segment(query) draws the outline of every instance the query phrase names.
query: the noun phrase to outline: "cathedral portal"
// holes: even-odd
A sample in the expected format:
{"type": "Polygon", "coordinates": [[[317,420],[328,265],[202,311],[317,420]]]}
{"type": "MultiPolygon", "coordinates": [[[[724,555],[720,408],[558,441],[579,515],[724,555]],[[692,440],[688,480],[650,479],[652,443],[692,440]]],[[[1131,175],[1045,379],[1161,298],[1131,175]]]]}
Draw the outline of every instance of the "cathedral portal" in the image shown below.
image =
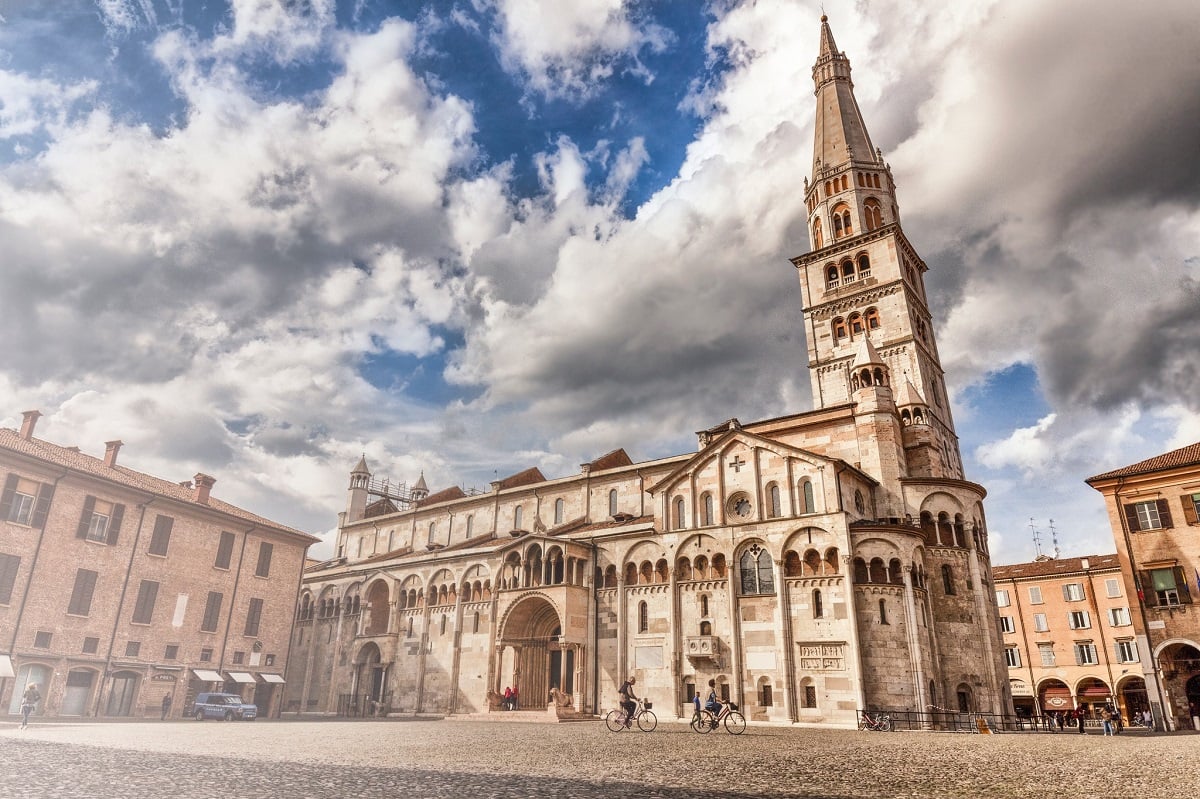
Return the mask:
{"type": "Polygon", "coordinates": [[[517,689],[521,706],[527,709],[544,708],[553,687],[569,692],[566,683],[573,675],[563,675],[565,665],[560,645],[562,626],[560,614],[551,601],[542,595],[531,594],[518,599],[513,605],[504,619],[497,646],[497,681],[494,689],[501,694],[509,686],[517,689]]]}

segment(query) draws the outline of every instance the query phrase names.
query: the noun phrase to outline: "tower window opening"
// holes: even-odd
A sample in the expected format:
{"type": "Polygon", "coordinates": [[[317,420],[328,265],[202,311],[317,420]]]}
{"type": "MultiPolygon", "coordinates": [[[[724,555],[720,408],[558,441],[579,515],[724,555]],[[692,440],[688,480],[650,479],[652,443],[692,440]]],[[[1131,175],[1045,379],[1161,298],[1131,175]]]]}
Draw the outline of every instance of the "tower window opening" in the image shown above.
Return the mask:
{"type": "Polygon", "coordinates": [[[869,258],[867,254],[863,253],[858,258],[858,276],[859,280],[869,278],[871,275],[871,267],[869,258]]]}
{"type": "Polygon", "coordinates": [[[847,336],[845,319],[838,317],[832,321],[833,336],[835,341],[847,336]]]}
{"type": "Polygon", "coordinates": [[[814,249],[820,249],[823,245],[823,238],[821,221],[819,218],[813,221],[813,245],[814,249]]]}
{"type": "Polygon", "coordinates": [[[872,177],[872,183],[875,188],[881,188],[880,180],[878,174],[870,176],[872,177]]]}
{"type": "Polygon", "coordinates": [[[826,181],[824,185],[824,189],[826,198],[832,195],[832,185],[830,181],[826,181]]]}
{"type": "Polygon", "coordinates": [[[837,266],[833,265],[830,265],[827,270],[827,288],[836,288],[839,284],[839,274],[837,266]]]}
{"type": "Polygon", "coordinates": [[[882,210],[878,201],[873,198],[868,198],[864,204],[864,219],[866,230],[870,231],[882,226],[882,210]]]}
{"type": "Polygon", "coordinates": [[[841,266],[844,284],[852,282],[856,279],[855,272],[855,268],[853,262],[849,260],[843,262],[841,266]]]}
{"type": "Polygon", "coordinates": [[[856,312],[850,315],[849,320],[850,331],[851,335],[862,333],[864,330],[862,315],[856,312]]]}
{"type": "Polygon", "coordinates": [[[867,329],[873,330],[880,327],[879,311],[874,307],[870,307],[864,313],[864,319],[867,329]]]}

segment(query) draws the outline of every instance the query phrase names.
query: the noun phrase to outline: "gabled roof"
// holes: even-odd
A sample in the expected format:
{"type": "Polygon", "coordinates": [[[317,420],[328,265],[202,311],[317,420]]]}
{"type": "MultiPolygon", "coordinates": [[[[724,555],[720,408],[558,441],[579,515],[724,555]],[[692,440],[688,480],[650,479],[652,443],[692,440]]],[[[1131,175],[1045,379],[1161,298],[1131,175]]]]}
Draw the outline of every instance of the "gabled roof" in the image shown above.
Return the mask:
{"type": "Polygon", "coordinates": [[[127,487],[134,490],[149,493],[201,509],[205,508],[271,529],[305,537],[316,543],[317,537],[265,518],[210,496],[207,503],[196,502],[193,490],[176,483],[133,470],[120,465],[107,466],[102,459],[84,454],[76,449],[63,447],[38,438],[23,439],[14,429],[0,428],[0,449],[5,449],[127,487]]]}
{"type": "Polygon", "coordinates": [[[503,490],[546,481],[546,479],[537,467],[532,467],[497,481],[495,484],[499,490],[503,490]]]}
{"type": "Polygon", "coordinates": [[[1163,454],[1108,472],[1085,479],[1087,483],[1113,478],[1137,475],[1191,466],[1200,466],[1200,441],[1163,454]]]}
{"type": "Polygon", "coordinates": [[[738,426],[711,440],[708,445],[677,466],[655,484],[646,489],[651,494],[658,493],[662,487],[673,483],[682,475],[696,468],[698,464],[711,459],[713,451],[721,449],[731,440],[737,439],[764,444],[774,449],[780,449],[791,453],[796,456],[817,461],[821,463],[835,463],[839,461],[768,438],[747,431],[738,426]]]}
{"type": "Polygon", "coordinates": [[[460,486],[452,486],[430,495],[419,501],[418,505],[422,507],[442,502],[454,500],[463,498],[467,496],[460,486]]]}
{"type": "Polygon", "coordinates": [[[896,405],[898,408],[916,405],[927,406],[927,403],[913,384],[910,379],[906,378],[902,384],[897,396],[896,405]]]}
{"type": "Polygon", "coordinates": [[[389,499],[385,497],[369,504],[364,508],[363,519],[386,515],[397,512],[397,506],[389,499]]]}
{"type": "Polygon", "coordinates": [[[1117,554],[1103,554],[1069,558],[1049,558],[1022,563],[992,567],[993,581],[1042,577],[1083,572],[1083,559],[1089,560],[1089,570],[1112,570],[1121,568],[1117,554]]]}
{"type": "Polygon", "coordinates": [[[618,448],[596,459],[585,465],[588,470],[593,471],[599,471],[607,469],[633,465],[632,461],[626,452],[623,448],[618,448]]]}
{"type": "Polygon", "coordinates": [[[866,366],[883,364],[874,347],[870,341],[869,336],[864,333],[856,348],[852,369],[858,369],[866,366]]]}

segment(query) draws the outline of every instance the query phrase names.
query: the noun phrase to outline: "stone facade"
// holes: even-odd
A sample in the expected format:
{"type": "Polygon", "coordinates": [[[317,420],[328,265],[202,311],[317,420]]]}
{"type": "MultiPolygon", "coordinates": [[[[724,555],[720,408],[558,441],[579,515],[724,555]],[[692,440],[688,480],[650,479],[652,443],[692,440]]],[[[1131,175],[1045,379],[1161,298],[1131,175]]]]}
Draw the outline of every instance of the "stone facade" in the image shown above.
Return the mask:
{"type": "Polygon", "coordinates": [[[339,525],[337,557],[305,573],[285,707],[300,712],[361,713],[381,705],[400,712],[446,714],[487,712],[495,695],[517,686],[522,705],[545,709],[552,689],[566,695],[577,714],[613,708],[619,683],[631,675],[662,716],[691,716],[689,698],[712,680],[754,720],[853,727],[858,709],[923,710],[932,705],[992,713],[1012,710],[998,637],[981,486],[965,481],[923,287],[924,266],[901,231],[890,169],[870,144],[849,84],[849,65],[822,19],[820,56],[814,71],[818,104],[813,181],[806,186],[814,251],[793,260],[800,278],[815,410],[746,424],[735,418],[699,432],[696,452],[636,464],[620,449],[582,466],[579,474],[548,480],[534,468],[493,484],[489,493],[471,496],[456,488],[430,495],[422,480],[410,491],[374,481],[364,460],[352,471],[348,505],[339,525]]]}
{"type": "Polygon", "coordinates": [[[1200,585],[1200,442],[1091,478],[1086,482],[1103,495],[1129,595],[1140,598],[1133,620],[1149,699],[1157,726],[1172,729],[1200,729],[1200,612],[1195,605],[1200,585]]]}
{"type": "Polygon", "coordinates": [[[43,698],[37,713],[54,716],[158,716],[164,694],[172,696],[172,716],[184,713],[199,690],[230,690],[259,705],[261,715],[277,712],[305,552],[316,539],[212,498],[214,479],[202,474],[183,484],[161,480],[117,464],[121,441],[109,442],[103,460],[32,436],[39,413],[30,410],[20,431],[0,429],[0,686],[0,702],[9,714],[17,713],[25,684],[36,683],[43,698]]]}
{"type": "Polygon", "coordinates": [[[1138,598],[1129,592],[1115,553],[1062,559],[1043,557],[1031,562],[995,566],[993,572],[1010,685],[1017,713],[1032,718],[1083,708],[1090,719],[1098,719],[1104,705],[1110,703],[1121,710],[1123,718],[1130,719],[1149,708],[1133,621],[1138,611],[1138,598]]]}

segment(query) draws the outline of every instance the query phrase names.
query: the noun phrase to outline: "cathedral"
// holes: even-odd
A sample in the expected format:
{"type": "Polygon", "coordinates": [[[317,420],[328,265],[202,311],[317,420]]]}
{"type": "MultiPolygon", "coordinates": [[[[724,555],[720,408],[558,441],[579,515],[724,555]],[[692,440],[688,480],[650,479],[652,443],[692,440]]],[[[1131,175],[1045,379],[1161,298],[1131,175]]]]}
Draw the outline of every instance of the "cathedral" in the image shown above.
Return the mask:
{"type": "Polygon", "coordinates": [[[563,717],[596,715],[616,706],[618,685],[631,676],[662,718],[691,717],[690,698],[714,679],[719,693],[737,702],[751,721],[853,728],[859,709],[1012,712],[999,635],[981,486],[965,479],[924,286],[925,265],[903,232],[891,169],[870,139],[854,95],[849,65],[822,16],[818,57],[812,72],[817,102],[811,179],[804,181],[812,251],[791,260],[798,271],[814,410],[749,423],[730,419],[698,432],[696,451],[635,464],[622,448],[601,456],[570,476],[548,479],[536,467],[493,482],[488,492],[430,491],[422,477],[412,488],[373,477],[364,458],[351,473],[347,511],[340,515],[336,557],[305,571],[287,673],[284,712],[357,714],[371,711],[439,715],[499,713],[505,689],[515,689],[519,708],[563,717]]]}

